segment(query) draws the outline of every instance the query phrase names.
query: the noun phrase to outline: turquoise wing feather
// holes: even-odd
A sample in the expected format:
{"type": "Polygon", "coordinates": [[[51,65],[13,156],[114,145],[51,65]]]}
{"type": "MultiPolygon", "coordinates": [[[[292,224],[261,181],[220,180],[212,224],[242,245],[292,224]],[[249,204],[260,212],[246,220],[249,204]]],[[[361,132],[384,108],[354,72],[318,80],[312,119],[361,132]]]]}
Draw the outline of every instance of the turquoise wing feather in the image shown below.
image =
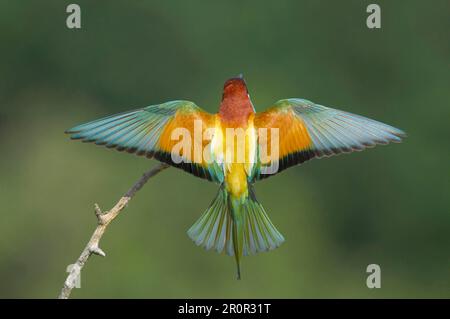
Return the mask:
{"type": "Polygon", "coordinates": [[[316,157],[332,156],[336,154],[362,150],[368,147],[372,147],[378,144],[387,144],[390,142],[399,143],[406,135],[403,131],[392,126],[362,116],[339,110],[327,107],[302,99],[290,99],[283,103],[289,103],[292,107],[296,115],[300,117],[304,122],[313,144],[312,149],[316,157]]]}
{"type": "Polygon", "coordinates": [[[172,101],[165,103],[146,107],[110,116],[73,127],[65,132],[75,139],[90,142],[119,150],[159,160],[168,164],[182,169],[196,176],[219,183],[223,182],[223,173],[216,163],[195,162],[185,156],[179,161],[173,161],[174,157],[183,157],[179,155],[173,156],[172,151],[175,141],[171,140],[171,130],[182,127],[192,131],[195,119],[202,121],[204,128],[210,127],[214,120],[213,115],[205,112],[193,103],[188,101],[172,101]]]}
{"type": "MultiPolygon", "coordinates": [[[[387,144],[391,142],[399,143],[406,135],[403,131],[394,127],[362,116],[320,105],[304,99],[293,99],[279,100],[275,105],[267,110],[256,115],[255,122],[257,128],[279,128],[279,152],[277,173],[291,166],[300,164],[312,158],[319,158],[356,151],[360,151],[378,144],[387,144]]],[[[261,174],[261,164],[256,166],[249,180],[256,180],[269,177],[274,174],[261,174]]],[[[270,161],[267,166],[274,162],[270,161]]],[[[260,148],[262,142],[260,138],[260,148]]]]}

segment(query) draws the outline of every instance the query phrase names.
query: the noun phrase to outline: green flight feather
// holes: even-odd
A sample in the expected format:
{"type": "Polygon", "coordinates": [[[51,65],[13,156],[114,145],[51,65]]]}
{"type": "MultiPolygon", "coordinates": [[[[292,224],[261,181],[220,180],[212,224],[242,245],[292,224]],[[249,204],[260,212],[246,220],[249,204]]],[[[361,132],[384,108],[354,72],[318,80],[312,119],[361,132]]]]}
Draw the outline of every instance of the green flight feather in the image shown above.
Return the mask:
{"type": "Polygon", "coordinates": [[[71,139],[80,140],[84,142],[89,142],[101,145],[141,156],[145,156],[149,158],[153,158],[188,172],[198,177],[219,183],[223,182],[223,174],[216,163],[212,163],[208,165],[202,165],[197,163],[182,161],[174,162],[171,153],[161,147],[161,135],[164,131],[168,123],[179,115],[198,113],[207,114],[202,109],[192,102],[188,101],[178,100],[150,106],[109,116],[73,127],[64,133],[71,134],[71,139]]]}

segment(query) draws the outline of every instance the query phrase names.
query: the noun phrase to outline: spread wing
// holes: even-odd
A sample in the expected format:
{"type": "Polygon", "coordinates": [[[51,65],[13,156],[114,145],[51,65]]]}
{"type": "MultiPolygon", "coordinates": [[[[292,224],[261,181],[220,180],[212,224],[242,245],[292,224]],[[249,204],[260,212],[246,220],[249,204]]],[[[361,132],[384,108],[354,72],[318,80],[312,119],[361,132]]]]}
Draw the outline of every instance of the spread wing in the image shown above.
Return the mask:
{"type": "Polygon", "coordinates": [[[156,159],[184,170],[196,176],[220,183],[223,179],[223,173],[216,163],[208,160],[203,156],[203,150],[209,151],[210,139],[207,138],[207,130],[215,127],[215,116],[204,111],[192,102],[186,101],[172,101],[162,104],[154,105],[139,109],[114,115],[80,125],[66,131],[74,139],[79,139],[85,142],[90,142],[123,151],[156,159]],[[177,147],[184,138],[186,147],[177,147]]]}
{"type": "Polygon", "coordinates": [[[256,180],[268,177],[287,168],[304,162],[312,158],[320,158],[348,152],[359,151],[380,144],[387,144],[391,142],[400,142],[405,133],[398,129],[386,124],[361,116],[319,105],[305,99],[287,99],[279,101],[272,107],[263,112],[257,113],[254,121],[259,137],[258,141],[259,149],[259,165],[255,165],[256,168],[251,179],[256,180]],[[271,143],[276,136],[271,133],[271,128],[278,129],[278,154],[273,154],[278,156],[272,156],[271,152],[277,143],[271,143]],[[260,171],[269,166],[273,166],[268,174],[260,171]],[[259,133],[261,128],[267,128],[267,135],[259,133]],[[266,156],[261,155],[265,151],[266,156]]]}

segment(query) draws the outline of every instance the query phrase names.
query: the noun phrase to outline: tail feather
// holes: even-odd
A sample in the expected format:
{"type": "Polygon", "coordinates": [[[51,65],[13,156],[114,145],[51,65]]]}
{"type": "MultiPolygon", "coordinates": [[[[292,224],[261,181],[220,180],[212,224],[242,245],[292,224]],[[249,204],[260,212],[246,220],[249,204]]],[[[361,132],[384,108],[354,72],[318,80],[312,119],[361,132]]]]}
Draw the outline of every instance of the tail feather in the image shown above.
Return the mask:
{"type": "Polygon", "coordinates": [[[187,232],[190,238],[194,241],[196,245],[203,247],[208,250],[213,248],[220,254],[225,248],[229,253],[230,249],[227,244],[232,235],[231,232],[231,217],[228,212],[227,201],[227,195],[221,186],[218,193],[207,210],[202,215],[192,227],[187,232]]]}
{"type": "Polygon", "coordinates": [[[214,249],[221,254],[224,250],[230,256],[235,255],[238,266],[238,277],[240,277],[239,259],[240,255],[249,255],[274,249],[281,245],[285,240],[269,219],[262,205],[258,202],[250,185],[249,186],[249,196],[243,200],[236,201],[229,196],[222,185],[215,198],[209,207],[191,228],[187,232],[190,238],[199,246],[203,247],[208,250],[214,249]]]}
{"type": "Polygon", "coordinates": [[[276,248],[284,242],[284,238],[278,230],[277,230],[268,217],[262,205],[258,202],[254,196],[251,196],[244,207],[245,215],[244,248],[244,255],[248,255],[271,250],[276,248]]]}

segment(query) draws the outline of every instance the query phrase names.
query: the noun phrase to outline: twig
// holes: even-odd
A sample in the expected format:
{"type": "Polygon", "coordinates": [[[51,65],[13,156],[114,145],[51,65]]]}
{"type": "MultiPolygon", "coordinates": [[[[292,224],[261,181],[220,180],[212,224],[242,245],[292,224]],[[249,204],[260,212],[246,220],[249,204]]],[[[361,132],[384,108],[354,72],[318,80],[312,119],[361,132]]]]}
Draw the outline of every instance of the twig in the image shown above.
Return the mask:
{"type": "Polygon", "coordinates": [[[150,178],[156,175],[163,170],[170,167],[166,164],[161,163],[144,174],[127,192],[115,205],[110,211],[102,212],[100,208],[96,203],[94,206],[98,224],[88,243],[75,263],[72,267],[66,279],[63,287],[58,297],[60,299],[68,299],[73,288],[74,288],[82,270],[91,255],[94,254],[101,256],[107,256],[99,246],[99,242],[108,226],[119,214],[127,205],[128,203],[133,197],[144,185],[150,178]]]}

